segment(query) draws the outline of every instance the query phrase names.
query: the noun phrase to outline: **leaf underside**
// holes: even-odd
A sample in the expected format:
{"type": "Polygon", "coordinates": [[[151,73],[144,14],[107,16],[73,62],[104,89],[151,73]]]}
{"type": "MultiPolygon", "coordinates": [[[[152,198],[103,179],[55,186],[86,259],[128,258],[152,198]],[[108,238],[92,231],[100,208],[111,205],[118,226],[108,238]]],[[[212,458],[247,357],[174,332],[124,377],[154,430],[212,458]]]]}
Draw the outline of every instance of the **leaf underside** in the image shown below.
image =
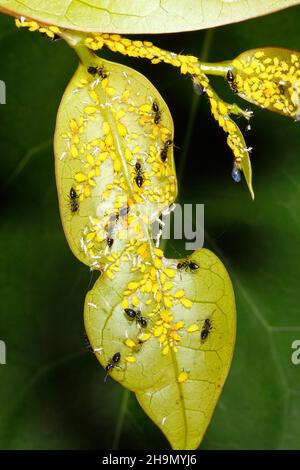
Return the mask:
{"type": "Polygon", "coordinates": [[[126,34],[164,33],[204,29],[232,23],[263,15],[298,4],[299,0],[270,0],[245,2],[244,0],[190,0],[182,1],[166,0],[162,1],[134,0],[115,0],[110,8],[105,0],[91,0],[83,2],[76,0],[58,0],[49,2],[48,0],[24,0],[20,2],[16,0],[0,0],[0,8],[14,15],[22,15],[47,24],[52,24],[68,29],[89,32],[106,32],[126,34]]]}
{"type": "Polygon", "coordinates": [[[178,270],[178,260],[165,259],[161,250],[152,243],[150,230],[152,222],[176,200],[177,186],[172,145],[167,146],[167,158],[162,162],[161,151],[167,141],[173,140],[173,123],[167,106],[157,91],[146,78],[132,69],[91,56],[90,66],[97,67],[100,74],[92,75],[81,65],[70,82],[62,101],[58,115],[55,139],[56,174],[62,221],[70,247],[79,260],[102,273],[87,296],[84,315],[86,332],[96,356],[102,366],[113,365],[108,372],[116,380],[135,393],[143,409],[160,428],[175,449],[193,449],[197,448],[209,423],[230,366],[235,340],[235,312],[234,295],[229,277],[223,265],[214,254],[204,249],[196,251],[191,258],[198,269],[191,270],[187,264],[178,270]],[[135,317],[134,321],[125,314],[127,308],[137,312],[147,322],[143,325],[135,317]],[[142,185],[137,184],[136,162],[141,165],[142,185]],[[154,119],[153,102],[159,107],[160,119],[154,119]],[[121,359],[115,364],[112,359],[118,352],[121,359]],[[114,241],[109,247],[108,238],[114,241]]]}

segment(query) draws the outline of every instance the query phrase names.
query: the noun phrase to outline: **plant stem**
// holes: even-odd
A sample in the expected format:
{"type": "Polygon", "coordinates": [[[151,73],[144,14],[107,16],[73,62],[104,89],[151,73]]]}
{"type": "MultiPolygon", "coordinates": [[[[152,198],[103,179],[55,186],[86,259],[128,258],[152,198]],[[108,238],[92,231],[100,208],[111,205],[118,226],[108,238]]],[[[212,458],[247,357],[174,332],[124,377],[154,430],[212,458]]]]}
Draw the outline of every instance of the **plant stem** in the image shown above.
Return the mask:
{"type": "MultiPolygon", "coordinates": [[[[177,172],[178,178],[178,183],[180,183],[183,178],[186,166],[186,162],[191,140],[198,108],[201,97],[198,95],[194,94],[192,101],[191,108],[186,128],[185,136],[180,157],[180,161],[177,172]]],[[[212,42],[214,33],[214,29],[210,29],[206,31],[203,46],[200,55],[200,59],[206,60],[209,54],[210,49],[212,42]]]]}
{"type": "MultiPolygon", "coordinates": [[[[199,65],[202,72],[209,75],[224,76],[225,76],[228,71],[232,68],[232,65],[230,61],[227,61],[215,63],[203,62],[199,60],[199,65]]],[[[210,31],[214,31],[211,29],[205,34],[209,34],[210,31]]],[[[200,57],[206,57],[203,53],[200,57]]],[[[205,42],[204,45],[205,47],[205,42]]]]}
{"type": "Polygon", "coordinates": [[[124,389],[121,404],[120,410],[114,435],[112,447],[112,450],[118,450],[123,427],[129,401],[130,393],[129,389],[124,389]]]}

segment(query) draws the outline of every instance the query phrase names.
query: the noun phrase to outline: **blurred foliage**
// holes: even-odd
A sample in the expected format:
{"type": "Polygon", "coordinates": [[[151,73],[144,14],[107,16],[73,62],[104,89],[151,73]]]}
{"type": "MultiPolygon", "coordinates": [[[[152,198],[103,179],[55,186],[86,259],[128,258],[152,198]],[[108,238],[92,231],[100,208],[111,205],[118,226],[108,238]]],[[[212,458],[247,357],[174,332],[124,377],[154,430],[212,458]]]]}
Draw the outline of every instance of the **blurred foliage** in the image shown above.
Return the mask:
{"type": "MultiPolygon", "coordinates": [[[[57,109],[66,84],[75,70],[77,61],[72,51],[62,42],[52,43],[39,35],[16,30],[11,19],[0,16],[0,77],[7,85],[7,104],[0,107],[1,191],[2,212],[1,225],[1,299],[0,338],[7,343],[7,366],[0,366],[0,448],[75,449],[109,448],[160,449],[169,446],[160,433],[140,409],[132,395],[126,408],[127,397],[120,386],[112,380],[103,385],[104,373],[84,344],[82,314],[85,294],[93,278],[86,268],[75,260],[66,243],[59,218],[54,173],[52,142],[57,109]]],[[[199,98],[194,95],[190,81],[165,65],[154,66],[140,60],[129,59],[106,52],[106,57],[133,66],[148,76],[167,101],[175,120],[175,156],[180,175],[180,201],[205,204],[206,245],[219,255],[231,274],[237,297],[238,333],[236,350],[232,369],[202,447],[208,449],[280,449],[299,448],[300,417],[299,368],[291,363],[291,342],[300,338],[299,306],[300,265],[299,230],[300,197],[299,126],[280,116],[254,107],[253,131],[247,136],[247,143],[254,147],[252,158],[256,199],[252,202],[245,186],[236,184],[231,180],[232,158],[223,134],[210,117],[205,97],[199,98]]],[[[213,32],[208,60],[229,60],[244,50],[261,46],[280,46],[297,50],[299,42],[299,6],[273,15],[217,29],[213,32]]],[[[151,38],[161,47],[199,55],[205,38],[205,31],[151,38]]],[[[222,79],[214,79],[220,95],[231,101],[235,99],[222,79]]],[[[184,247],[171,242],[168,247],[170,256],[184,247]]]]}

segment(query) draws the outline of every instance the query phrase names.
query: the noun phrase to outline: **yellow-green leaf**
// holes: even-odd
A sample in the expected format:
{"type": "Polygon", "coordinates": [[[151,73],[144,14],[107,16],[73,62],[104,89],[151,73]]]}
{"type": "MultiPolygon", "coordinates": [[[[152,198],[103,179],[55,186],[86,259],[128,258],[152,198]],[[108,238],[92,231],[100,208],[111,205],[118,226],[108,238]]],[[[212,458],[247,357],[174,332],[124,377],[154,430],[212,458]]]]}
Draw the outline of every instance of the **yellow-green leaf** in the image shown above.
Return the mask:
{"type": "Polygon", "coordinates": [[[247,51],[239,55],[233,62],[233,74],[235,91],[243,98],[259,106],[284,115],[290,117],[295,120],[300,120],[300,53],[295,51],[279,48],[261,48],[247,51]]]}
{"type": "Polygon", "coordinates": [[[64,95],[58,115],[55,140],[56,173],[61,215],[68,242],[75,255],[93,269],[102,273],[87,296],[85,306],[85,328],[93,350],[107,374],[135,393],[143,409],[160,428],[175,449],[193,449],[197,448],[209,423],[229,370],[235,339],[235,308],[232,287],[225,268],[215,255],[204,249],[194,253],[192,261],[164,259],[163,252],[152,242],[151,223],[176,200],[177,184],[173,156],[173,122],[167,106],[155,88],[139,73],[121,65],[101,60],[85,49],[84,58],[85,65],[80,65],[64,95]]]}
{"type": "Polygon", "coordinates": [[[224,267],[215,255],[205,248],[192,254],[192,261],[200,267],[192,273],[188,268],[180,271],[176,268],[179,260],[162,260],[163,266],[160,273],[167,269],[174,273],[171,282],[171,288],[164,292],[164,286],[171,281],[168,277],[161,285],[162,292],[173,305],[165,309],[162,298],[160,309],[154,294],[143,291],[143,284],[133,292],[139,299],[139,308],[148,324],[145,328],[128,318],[122,305],[124,298],[128,299],[128,304],[132,309],[131,296],[123,295],[126,290],[126,272],[131,282],[142,282],[143,278],[140,273],[130,274],[130,264],[124,264],[114,279],[114,293],[111,292],[111,282],[104,273],[87,296],[85,308],[85,326],[93,349],[100,363],[105,367],[112,362],[113,355],[121,353],[121,360],[110,374],[124,386],[135,392],[141,406],[167,437],[174,449],[197,449],[209,423],[229,370],[234,347],[236,326],[234,297],[230,279],[224,267]],[[143,342],[143,335],[150,336],[143,342]]]}
{"type": "Polygon", "coordinates": [[[107,263],[107,256],[122,248],[124,244],[122,238],[129,222],[121,217],[119,222],[113,229],[115,241],[113,250],[107,251],[107,233],[112,215],[129,206],[134,206],[127,216],[131,222],[132,214],[137,214],[143,217],[138,223],[135,216],[131,229],[135,237],[139,234],[144,223],[155,220],[159,213],[170,205],[177,196],[177,188],[172,145],[167,146],[167,159],[163,163],[160,155],[167,141],[173,141],[173,125],[169,110],[159,94],[147,79],[137,72],[125,66],[98,59],[91,54],[91,59],[86,67],[81,65],[72,79],[66,91],[59,110],[55,140],[56,168],[58,192],[62,219],[66,236],[73,252],[81,261],[96,269],[103,263],[107,263]],[[143,186],[139,189],[135,181],[137,173],[134,165],[138,162],[142,165],[143,186]],[[153,101],[158,104],[161,117],[158,126],[154,122],[153,101]],[[93,75],[87,72],[88,66],[99,67],[99,72],[93,75]],[[75,191],[73,201],[70,195],[71,188],[75,191]]]}
{"type": "Polygon", "coordinates": [[[91,32],[104,32],[128,34],[147,33],[162,33],[203,29],[236,22],[263,15],[298,4],[298,0],[251,0],[246,5],[244,0],[166,0],[162,2],[157,2],[146,0],[116,0],[112,2],[101,0],[91,0],[84,2],[77,0],[24,0],[20,2],[16,0],[0,0],[0,9],[14,15],[22,15],[43,23],[57,25],[62,28],[91,32]]]}

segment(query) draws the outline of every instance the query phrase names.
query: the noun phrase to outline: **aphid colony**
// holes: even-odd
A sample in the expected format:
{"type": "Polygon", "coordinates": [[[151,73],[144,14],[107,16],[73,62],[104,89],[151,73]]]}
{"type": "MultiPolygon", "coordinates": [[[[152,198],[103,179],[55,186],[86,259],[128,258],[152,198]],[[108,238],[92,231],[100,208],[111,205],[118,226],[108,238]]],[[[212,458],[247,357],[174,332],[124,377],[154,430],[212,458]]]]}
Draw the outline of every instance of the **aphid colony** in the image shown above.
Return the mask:
{"type": "MultiPolygon", "coordinates": [[[[163,164],[167,163],[169,150],[173,143],[166,133],[168,130],[161,125],[161,111],[159,107],[158,102],[154,100],[150,108],[151,113],[141,109],[149,105],[142,105],[140,108],[145,117],[149,116],[155,126],[161,127],[161,132],[162,146],[157,147],[157,156],[163,164]]],[[[87,119],[94,119],[97,108],[93,106],[86,106],[84,110],[87,114],[87,118],[80,117],[79,123],[74,118],[70,122],[70,131],[66,136],[70,142],[70,151],[73,158],[78,158],[79,154],[83,153],[78,144],[80,143],[80,135],[87,124],[87,119]]],[[[91,178],[83,172],[78,172],[75,176],[75,180],[78,184],[73,186],[73,194],[69,195],[71,211],[73,214],[78,212],[79,204],[83,197],[88,197],[91,193],[93,182],[91,178]]],[[[153,153],[149,153],[145,158],[146,153],[144,150],[143,154],[138,156],[133,166],[134,170],[133,179],[137,189],[140,190],[144,187],[147,176],[145,169],[145,164],[148,160],[153,162],[153,153]]],[[[102,65],[91,65],[86,69],[91,76],[96,78],[95,84],[98,76],[101,79],[103,86],[110,94],[113,93],[113,88],[107,86],[107,81],[109,74],[102,65]]],[[[97,146],[88,153],[88,163],[84,166],[94,166],[95,170],[91,169],[90,174],[99,172],[96,166],[97,162],[93,155],[98,151],[97,146]]],[[[146,197],[153,198],[153,202],[162,197],[165,190],[161,189],[159,194],[155,194],[152,188],[143,188],[146,197]]],[[[113,141],[107,146],[108,139],[105,139],[106,147],[102,149],[104,154],[116,153],[113,141]]],[[[95,102],[99,102],[93,83],[89,94],[95,102]]],[[[125,137],[126,129],[122,123],[116,123],[121,133],[121,137],[125,137]]],[[[113,244],[113,238],[108,232],[107,239],[107,246],[111,247],[113,244]]],[[[157,165],[153,167],[160,177],[160,171],[157,165]]],[[[119,111],[115,116],[123,115],[125,111],[119,111]]],[[[168,187],[165,187],[167,196],[169,194],[168,187]]],[[[152,152],[155,147],[151,146],[149,151],[152,152]]],[[[172,184],[172,192],[177,188],[172,184]]],[[[104,123],[108,129],[109,127],[108,123],[104,123]]],[[[131,106],[131,112],[135,109],[131,106]]],[[[157,135],[157,131],[155,131],[155,136],[157,135]]],[[[146,185],[149,186],[149,180],[146,185]]],[[[169,169],[166,174],[170,173],[169,169]]]]}
{"type": "MultiPolygon", "coordinates": [[[[157,194],[157,202],[162,201],[161,207],[167,207],[174,201],[176,194],[176,186],[170,190],[169,178],[176,180],[169,155],[173,142],[170,129],[163,124],[164,116],[156,99],[148,97],[149,104],[133,106],[132,101],[128,104],[124,105],[128,99],[127,94],[124,98],[116,96],[114,102],[113,75],[101,66],[91,66],[87,70],[93,81],[83,83],[95,105],[86,102],[83,116],[72,120],[67,137],[70,163],[76,162],[75,180],[68,192],[68,197],[71,214],[75,216],[80,213],[82,201],[91,196],[97,204],[97,196],[94,189],[96,182],[94,178],[102,175],[102,165],[107,161],[113,165],[112,179],[107,177],[106,186],[102,186],[98,207],[105,206],[102,217],[90,215],[88,224],[84,222],[83,236],[80,240],[81,245],[92,258],[102,257],[98,265],[108,279],[112,279],[121,267],[120,262],[126,258],[133,271],[140,270],[149,301],[154,298],[155,311],[143,313],[144,307],[150,305],[143,301],[143,289],[134,281],[121,293],[123,313],[128,322],[137,326],[137,338],[128,338],[127,333],[123,344],[131,350],[126,355],[121,348],[112,353],[105,366],[106,373],[105,380],[115,368],[119,368],[123,359],[124,363],[137,361],[133,352],[138,353],[148,339],[153,335],[159,342],[164,356],[171,349],[177,352],[176,344],[181,340],[180,332],[185,322],[173,320],[172,307],[179,304],[188,309],[192,307],[192,301],[185,298],[183,291],[170,281],[177,271],[191,273],[196,272],[200,267],[194,260],[182,260],[172,268],[164,268],[162,260],[163,252],[155,248],[155,257],[151,257],[143,229],[139,228],[126,243],[120,236],[121,228],[140,223],[136,214],[136,204],[143,203],[145,195],[154,191],[149,183],[161,184],[161,192],[157,194]],[[111,123],[104,112],[99,127],[103,135],[89,144],[81,137],[89,134],[89,122],[93,123],[101,111],[100,96],[107,95],[107,102],[105,106],[115,121],[115,127],[124,145],[136,139],[131,130],[120,121],[124,114],[131,112],[136,114],[139,121],[134,127],[141,126],[140,133],[150,140],[149,149],[133,150],[139,147],[137,142],[124,152],[129,176],[134,193],[129,196],[129,184],[125,180],[125,176],[111,130],[111,123]],[[160,277],[161,287],[154,287],[153,270],[160,277]],[[153,290],[147,290],[150,281],[153,285],[153,290]],[[82,170],[78,171],[78,162],[82,162],[82,170]],[[156,168],[161,168],[160,173],[156,176],[156,168]],[[89,183],[91,189],[87,193],[86,188],[89,183]],[[95,245],[95,240],[99,241],[100,245],[95,245]],[[114,243],[117,237],[120,243],[114,243]],[[111,196],[112,189],[116,193],[111,196]],[[87,153],[86,162],[83,158],[87,153]]],[[[205,341],[211,329],[207,323],[203,323],[202,330],[199,335],[199,343],[205,341]]]]}
{"type": "MultiPolygon", "coordinates": [[[[135,322],[143,330],[149,327],[149,323],[147,319],[143,317],[141,311],[136,309],[130,308],[124,308],[124,314],[126,318],[129,322],[135,322]]],[[[211,318],[206,318],[203,322],[202,327],[200,331],[200,343],[202,344],[206,342],[209,335],[213,327],[211,318]]],[[[183,271],[194,272],[199,269],[199,265],[195,261],[186,259],[182,261],[177,264],[177,271],[183,271]]],[[[110,360],[106,367],[107,376],[114,368],[115,364],[114,360],[110,360]]],[[[117,353],[118,363],[120,362],[121,357],[120,353],[117,353]]],[[[143,345],[143,342],[139,340],[139,345],[143,345]]],[[[135,344],[132,340],[128,340],[130,343],[135,344]]],[[[191,331],[196,331],[196,329],[192,329],[191,331]]]]}
{"type": "Polygon", "coordinates": [[[274,48],[267,48],[265,49],[249,51],[240,55],[238,58],[233,61],[233,69],[228,71],[227,76],[227,80],[233,92],[238,93],[247,100],[260,106],[283,114],[296,120],[300,120],[300,56],[296,52],[274,48]]]}
{"type": "Polygon", "coordinates": [[[87,72],[93,76],[99,76],[102,80],[106,78],[107,78],[108,74],[107,73],[104,69],[103,67],[90,66],[87,70],[89,71],[87,72]]]}

